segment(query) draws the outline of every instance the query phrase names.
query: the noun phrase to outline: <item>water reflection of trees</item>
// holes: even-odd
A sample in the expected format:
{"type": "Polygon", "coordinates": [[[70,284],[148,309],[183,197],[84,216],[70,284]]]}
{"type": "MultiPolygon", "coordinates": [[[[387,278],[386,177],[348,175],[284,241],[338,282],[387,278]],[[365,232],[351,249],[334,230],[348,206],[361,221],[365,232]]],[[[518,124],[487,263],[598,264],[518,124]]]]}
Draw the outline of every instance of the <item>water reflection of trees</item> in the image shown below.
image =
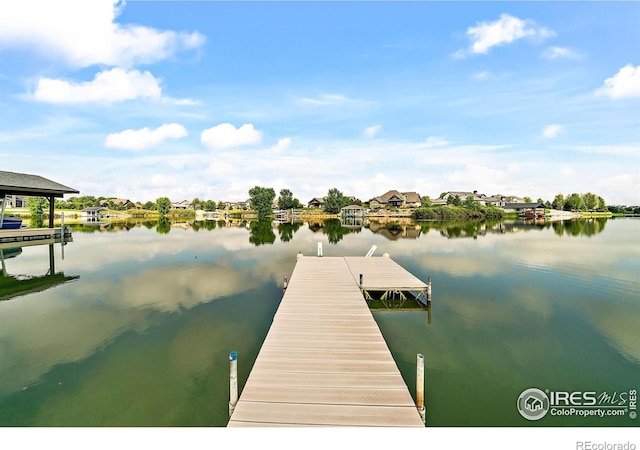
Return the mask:
{"type": "Polygon", "coordinates": [[[171,224],[170,220],[165,217],[162,217],[158,219],[156,228],[156,232],[160,234],[168,234],[171,230],[171,224]]]}
{"type": "Polygon", "coordinates": [[[211,231],[217,228],[217,221],[211,220],[207,220],[209,221],[196,221],[191,224],[191,229],[192,227],[193,231],[197,232],[202,229],[202,230],[211,231]]]}
{"type": "Polygon", "coordinates": [[[255,221],[250,221],[250,231],[249,242],[255,246],[267,244],[273,244],[276,237],[272,227],[272,224],[270,220],[259,220],[255,221]]]}
{"type": "Polygon", "coordinates": [[[435,222],[420,222],[422,233],[427,233],[432,229],[437,231],[445,238],[475,238],[491,234],[503,234],[541,230],[552,228],[557,235],[580,236],[592,236],[603,231],[608,218],[595,218],[593,219],[576,219],[560,221],[539,220],[493,221],[457,221],[435,222]]]}
{"type": "Polygon", "coordinates": [[[287,242],[292,239],[294,234],[298,231],[302,224],[302,222],[296,222],[292,223],[280,223],[277,227],[281,242],[287,242]]]}
{"type": "Polygon", "coordinates": [[[552,226],[555,234],[559,236],[567,235],[570,236],[585,236],[590,237],[600,233],[604,230],[608,218],[591,218],[593,219],[579,220],[573,220],[553,222],[552,226]]]}

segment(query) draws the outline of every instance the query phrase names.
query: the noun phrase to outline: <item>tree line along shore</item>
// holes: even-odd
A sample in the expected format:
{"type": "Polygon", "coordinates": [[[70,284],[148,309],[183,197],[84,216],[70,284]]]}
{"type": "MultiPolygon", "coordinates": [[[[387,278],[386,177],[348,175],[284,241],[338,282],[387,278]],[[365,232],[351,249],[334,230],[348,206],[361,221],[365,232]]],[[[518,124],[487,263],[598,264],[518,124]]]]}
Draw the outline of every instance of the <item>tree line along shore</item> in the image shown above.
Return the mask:
{"type": "MultiPolygon", "coordinates": [[[[336,188],[330,188],[325,198],[322,208],[305,208],[289,189],[281,189],[277,198],[274,188],[255,186],[249,190],[249,201],[236,204],[225,202],[195,198],[185,207],[175,208],[168,197],[159,197],[155,202],[149,201],[144,203],[107,197],[84,196],[72,197],[66,200],[55,199],[55,211],[66,211],[68,215],[78,214],[82,210],[89,207],[104,207],[115,215],[121,214],[132,217],[140,217],[195,218],[196,210],[210,211],[224,211],[228,216],[254,214],[261,218],[273,217],[274,210],[299,210],[301,216],[318,219],[338,217],[341,208],[351,205],[357,205],[367,209],[371,205],[356,198],[346,196],[336,188]]],[[[432,205],[430,197],[422,195],[420,207],[388,209],[389,212],[400,211],[416,220],[497,219],[513,217],[514,213],[509,213],[498,207],[481,204],[470,196],[462,200],[456,195],[447,197],[447,204],[432,205]]],[[[586,217],[640,215],[640,207],[621,205],[607,206],[603,198],[591,193],[582,194],[574,193],[566,196],[559,193],[551,202],[538,198],[537,203],[549,210],[571,211],[586,217]]],[[[17,213],[24,216],[46,216],[48,209],[47,200],[41,197],[28,197],[27,202],[27,212],[23,211],[17,213]]],[[[531,198],[524,197],[525,203],[532,203],[531,198]]]]}

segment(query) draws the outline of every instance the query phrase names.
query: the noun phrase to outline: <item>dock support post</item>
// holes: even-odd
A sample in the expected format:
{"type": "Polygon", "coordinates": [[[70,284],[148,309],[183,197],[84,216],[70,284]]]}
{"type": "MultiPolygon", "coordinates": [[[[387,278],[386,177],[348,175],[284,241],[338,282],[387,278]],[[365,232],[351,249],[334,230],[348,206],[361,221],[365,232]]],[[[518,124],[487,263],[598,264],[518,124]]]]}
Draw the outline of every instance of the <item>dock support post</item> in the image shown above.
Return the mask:
{"type": "Polygon", "coordinates": [[[229,412],[229,416],[231,417],[237,403],[238,399],[237,373],[237,351],[233,351],[229,353],[230,367],[230,391],[229,412]]]}
{"type": "Polygon", "coordinates": [[[426,424],[426,409],[424,403],[424,357],[420,352],[417,356],[417,363],[416,386],[416,405],[421,418],[424,424],[426,424]]]}
{"type": "Polygon", "coordinates": [[[431,277],[428,277],[427,290],[427,302],[431,302],[432,298],[432,287],[431,289],[432,284],[431,277]]]}
{"type": "Polygon", "coordinates": [[[318,257],[322,257],[323,255],[322,242],[318,242],[317,250],[318,254],[317,255],[318,257]]]}
{"type": "Polygon", "coordinates": [[[284,290],[286,290],[288,285],[287,276],[284,276],[283,289],[284,290]]]}
{"type": "Polygon", "coordinates": [[[363,284],[363,274],[359,274],[359,285],[362,290],[363,284]]]}

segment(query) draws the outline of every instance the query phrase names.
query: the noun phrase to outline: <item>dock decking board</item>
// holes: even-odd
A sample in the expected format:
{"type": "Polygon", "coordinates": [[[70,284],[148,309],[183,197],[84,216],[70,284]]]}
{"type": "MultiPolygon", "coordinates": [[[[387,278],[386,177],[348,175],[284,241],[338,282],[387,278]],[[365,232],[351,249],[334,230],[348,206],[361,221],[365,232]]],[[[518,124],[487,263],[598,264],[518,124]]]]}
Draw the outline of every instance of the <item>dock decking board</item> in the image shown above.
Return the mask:
{"type": "Polygon", "coordinates": [[[396,364],[359,288],[359,273],[363,273],[367,290],[383,286],[387,289],[421,289],[427,286],[389,258],[299,257],[275,317],[227,426],[378,426],[425,427],[396,364]]]}

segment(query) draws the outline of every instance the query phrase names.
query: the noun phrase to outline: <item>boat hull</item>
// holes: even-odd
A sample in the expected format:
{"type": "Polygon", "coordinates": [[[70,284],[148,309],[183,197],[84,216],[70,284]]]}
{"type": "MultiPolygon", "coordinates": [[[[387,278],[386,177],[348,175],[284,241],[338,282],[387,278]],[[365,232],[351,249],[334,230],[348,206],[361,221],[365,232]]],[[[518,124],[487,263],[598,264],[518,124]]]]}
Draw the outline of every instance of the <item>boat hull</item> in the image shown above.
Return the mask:
{"type": "Polygon", "coordinates": [[[22,219],[18,217],[8,216],[4,216],[0,229],[18,229],[21,227],[22,223],[22,219]]]}

